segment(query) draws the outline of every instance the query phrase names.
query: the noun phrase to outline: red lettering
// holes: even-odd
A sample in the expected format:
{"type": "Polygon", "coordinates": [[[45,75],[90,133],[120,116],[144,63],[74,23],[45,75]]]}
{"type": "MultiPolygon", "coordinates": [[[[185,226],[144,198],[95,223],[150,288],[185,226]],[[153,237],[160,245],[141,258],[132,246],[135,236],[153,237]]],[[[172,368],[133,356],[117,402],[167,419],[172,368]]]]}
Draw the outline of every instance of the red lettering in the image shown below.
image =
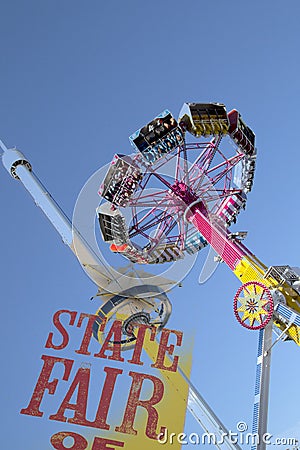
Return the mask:
{"type": "Polygon", "coordinates": [[[140,360],[141,354],[142,351],[145,338],[145,334],[147,329],[150,329],[151,334],[150,337],[150,341],[154,341],[156,333],[156,328],[145,325],[141,324],[139,326],[136,340],[133,354],[131,360],[127,361],[132,364],[143,365],[144,363],[140,360]]]}
{"type": "MultiPolygon", "coordinates": [[[[98,316],[84,313],[81,313],[77,324],[77,327],[81,327],[82,323],[85,318],[89,318],[86,326],[85,333],[82,340],[81,345],[79,350],[75,350],[76,353],[85,355],[89,355],[92,353],[88,351],[88,349],[93,333],[93,326],[95,319],[99,319],[99,317],[98,316]]],[[[105,323],[102,323],[100,329],[105,326],[105,323]]]]}
{"type": "Polygon", "coordinates": [[[102,429],[109,430],[110,428],[106,421],[116,381],[117,376],[123,372],[121,369],[105,367],[104,370],[107,374],[104,384],[95,419],[94,421],[87,420],[86,415],[90,377],[90,369],[86,368],[79,368],[69,389],[56,414],[49,416],[49,420],[54,420],[102,429]],[[73,418],[67,418],[64,414],[67,409],[75,411],[73,418]],[[70,401],[77,388],[77,396],[75,404],[70,402],[70,401]]]}
{"type": "Polygon", "coordinates": [[[112,351],[112,355],[108,356],[107,359],[124,362],[124,358],[121,355],[121,351],[122,329],[122,321],[118,320],[115,320],[112,325],[100,350],[98,354],[94,354],[94,356],[106,359],[107,357],[105,353],[106,350],[112,351]],[[111,338],[114,337],[114,339],[111,338]]]}
{"type": "Polygon", "coordinates": [[[42,401],[46,388],[50,395],[54,395],[58,383],[58,379],[49,380],[51,374],[54,366],[57,363],[62,363],[64,366],[63,380],[67,381],[69,377],[74,361],[69,359],[53,357],[51,356],[44,355],[40,358],[44,360],[44,364],[34,390],[32,397],[28,406],[20,411],[21,414],[24,414],[41,417],[43,416],[43,412],[39,410],[40,405],[42,401]]]}
{"type": "Polygon", "coordinates": [[[90,376],[90,368],[79,368],[69,389],[58,410],[56,414],[48,416],[50,420],[55,420],[65,422],[68,420],[68,422],[82,425],[86,425],[86,413],[88,397],[88,392],[90,376]],[[75,412],[74,417],[68,419],[64,415],[65,409],[74,410],[75,412]],[[77,394],[77,398],[75,403],[70,403],[71,398],[77,388],[78,388],[77,394]]]}
{"type": "Polygon", "coordinates": [[[70,315],[70,318],[69,325],[74,325],[75,320],[77,313],[78,312],[66,310],[60,310],[55,313],[53,317],[53,323],[57,329],[61,334],[63,338],[62,344],[58,345],[53,344],[52,337],[53,339],[53,334],[51,331],[49,334],[47,341],[45,345],[46,348],[51,348],[56,350],[60,350],[63,349],[68,345],[69,341],[69,337],[68,333],[60,321],[60,318],[61,314],[65,313],[70,315]]]}
{"type": "Polygon", "coordinates": [[[116,381],[117,376],[124,372],[120,369],[105,367],[104,370],[107,374],[103,388],[95,420],[95,427],[107,430],[111,427],[106,423],[107,417],[116,381]]]}
{"type": "Polygon", "coordinates": [[[157,411],[153,405],[159,403],[163,396],[164,392],[164,386],[161,380],[155,376],[133,372],[129,372],[129,374],[133,379],[122,423],[120,426],[115,428],[115,431],[128,434],[136,435],[138,431],[133,428],[137,407],[140,406],[146,409],[148,414],[146,429],[146,436],[152,439],[157,439],[158,434],[164,432],[165,428],[161,426],[159,433],[156,432],[159,417],[157,411]],[[140,394],[143,383],[145,379],[152,381],[154,387],[152,397],[148,400],[140,400],[140,394]]]}
{"type": "Polygon", "coordinates": [[[93,444],[92,449],[93,450],[104,450],[108,449],[111,450],[115,450],[115,447],[124,447],[124,442],[117,441],[113,440],[96,437],[93,444]],[[113,447],[110,446],[113,445],[113,447]]]}
{"type": "Polygon", "coordinates": [[[50,439],[50,441],[54,449],[59,450],[86,450],[86,449],[88,445],[88,441],[82,436],[76,433],[70,432],[60,432],[53,435],[50,439]],[[73,443],[72,447],[68,446],[67,448],[64,444],[64,440],[69,437],[73,438],[73,443]]]}
{"type": "Polygon", "coordinates": [[[176,346],[181,346],[182,343],[183,333],[175,330],[163,329],[161,335],[158,352],[156,362],[150,366],[162,370],[166,370],[174,372],[177,370],[179,357],[174,355],[173,362],[170,366],[164,365],[164,361],[166,353],[172,355],[174,351],[175,346],[172,344],[168,346],[168,340],[171,333],[175,334],[177,338],[176,346]]]}
{"type": "MultiPolygon", "coordinates": [[[[55,450],[86,450],[88,445],[88,441],[84,437],[79,434],[71,432],[60,432],[53,435],[50,439],[52,445],[55,450]],[[69,437],[73,438],[73,443],[71,447],[68,444],[67,448],[64,444],[65,439],[69,437]]],[[[95,437],[92,448],[91,450],[115,450],[115,447],[124,447],[124,442],[117,441],[98,437],[95,437]]]]}

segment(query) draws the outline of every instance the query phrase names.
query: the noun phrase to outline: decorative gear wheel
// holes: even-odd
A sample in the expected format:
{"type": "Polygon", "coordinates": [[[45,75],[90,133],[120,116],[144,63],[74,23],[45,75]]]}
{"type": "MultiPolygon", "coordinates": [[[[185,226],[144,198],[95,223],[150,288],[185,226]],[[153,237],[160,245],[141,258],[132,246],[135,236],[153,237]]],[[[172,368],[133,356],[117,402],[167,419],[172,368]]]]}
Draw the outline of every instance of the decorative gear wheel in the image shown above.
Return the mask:
{"type": "Polygon", "coordinates": [[[244,327],[252,330],[256,330],[264,328],[268,324],[272,317],[274,308],[274,304],[272,295],[269,289],[262,283],[255,281],[251,281],[242,285],[237,292],[234,299],[234,313],[239,323],[244,327]]]}

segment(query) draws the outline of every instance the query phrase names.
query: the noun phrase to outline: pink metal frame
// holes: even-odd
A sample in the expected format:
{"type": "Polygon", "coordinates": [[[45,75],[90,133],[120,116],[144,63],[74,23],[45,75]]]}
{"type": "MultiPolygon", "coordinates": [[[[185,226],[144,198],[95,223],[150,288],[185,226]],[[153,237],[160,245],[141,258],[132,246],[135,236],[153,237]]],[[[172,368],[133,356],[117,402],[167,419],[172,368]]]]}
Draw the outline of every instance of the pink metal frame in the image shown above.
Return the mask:
{"type": "Polygon", "coordinates": [[[167,243],[176,243],[183,249],[186,234],[189,227],[185,220],[184,214],[189,206],[199,200],[205,207],[206,214],[197,206],[191,207],[189,220],[199,231],[229,266],[232,270],[246,253],[239,244],[229,240],[226,235],[225,226],[221,231],[219,226],[213,224],[210,215],[216,213],[218,207],[223,199],[234,194],[240,194],[242,190],[233,186],[233,169],[245,156],[242,152],[234,151],[234,156],[226,157],[224,152],[220,149],[221,137],[213,137],[210,141],[206,142],[184,144],[178,148],[176,153],[168,156],[160,163],[156,165],[154,169],[150,166],[136,194],[129,202],[132,218],[129,230],[130,239],[140,236],[149,241],[153,249],[163,240],[167,243]],[[159,168],[172,158],[176,158],[176,167],[173,184],[159,174],[159,168]],[[151,186],[151,182],[154,178],[161,182],[162,189],[158,191],[151,189],[151,194],[147,193],[147,188],[151,186]],[[200,152],[191,164],[188,158],[196,151],[200,152]]]}

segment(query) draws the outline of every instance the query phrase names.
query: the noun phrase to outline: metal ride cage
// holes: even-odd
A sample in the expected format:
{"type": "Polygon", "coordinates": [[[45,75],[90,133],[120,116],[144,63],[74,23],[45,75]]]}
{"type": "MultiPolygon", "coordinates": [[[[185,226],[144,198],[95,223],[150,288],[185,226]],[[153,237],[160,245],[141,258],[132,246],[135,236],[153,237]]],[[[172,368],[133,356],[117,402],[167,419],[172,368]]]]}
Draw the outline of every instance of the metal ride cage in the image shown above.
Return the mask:
{"type": "MultiPolygon", "coordinates": [[[[253,424],[253,432],[263,435],[267,429],[267,420],[271,349],[280,339],[292,339],[300,346],[300,276],[287,266],[269,269],[240,242],[246,236],[245,232],[230,233],[229,226],[236,221],[241,210],[245,208],[248,192],[252,190],[256,160],[255,134],[243,121],[238,111],[232,110],[227,114],[224,104],[208,104],[188,103],[183,106],[177,122],[168,109],[131,136],[130,140],[137,152],[131,159],[133,163],[142,172],[142,179],[132,195],[126,197],[126,207],[131,220],[122,222],[127,235],[124,241],[115,239],[111,245],[112,250],[139,264],[154,264],[175,261],[210,244],[220,259],[226,263],[243,284],[234,298],[234,312],[239,323],[248,329],[259,330],[259,337],[253,424]],[[166,134],[156,130],[165,116],[174,128],[166,134]],[[172,177],[162,175],[163,167],[173,161],[174,170],[172,177]],[[149,190],[153,180],[161,182],[160,189],[149,190]],[[279,335],[272,345],[272,324],[279,335]],[[144,208],[142,214],[138,208],[144,208]]],[[[112,205],[104,205],[114,211],[118,205],[112,199],[112,205]]],[[[265,449],[265,443],[259,442],[253,448],[265,449]]]]}
{"type": "Polygon", "coordinates": [[[120,161],[120,155],[115,156],[99,192],[105,200],[110,200],[108,204],[102,204],[97,212],[104,241],[108,241],[107,236],[110,232],[111,226],[108,216],[112,217],[111,221],[116,221],[116,214],[122,222],[123,232],[119,235],[115,224],[115,237],[109,241],[111,250],[124,256],[133,262],[141,264],[155,264],[175,261],[184,257],[186,253],[193,254],[206,246],[209,242],[186,219],[186,209],[200,198],[202,211],[225,232],[226,228],[236,222],[239,212],[245,207],[248,193],[252,188],[253,170],[248,161],[255,161],[256,153],[254,146],[251,152],[243,150],[247,138],[234,122],[231,123],[224,106],[219,104],[185,104],[178,122],[167,109],[142,128],[130,136],[130,141],[137,151],[136,155],[130,155],[130,166],[139,176],[140,180],[132,180],[132,175],[123,171],[121,176],[116,161],[120,161]],[[174,173],[171,179],[159,173],[167,166],[173,166],[174,173]],[[192,142],[185,140],[186,130],[190,130],[198,138],[192,142]],[[130,222],[126,225],[122,210],[125,206],[129,210],[130,222]],[[231,125],[235,139],[227,139],[224,147],[223,141],[229,132],[231,125]],[[152,188],[153,183],[159,185],[159,189],[152,188]],[[117,179],[122,179],[121,184],[115,183],[117,179]],[[106,186],[110,187],[109,199],[106,186]],[[239,138],[241,142],[240,147],[236,143],[239,138]]]}

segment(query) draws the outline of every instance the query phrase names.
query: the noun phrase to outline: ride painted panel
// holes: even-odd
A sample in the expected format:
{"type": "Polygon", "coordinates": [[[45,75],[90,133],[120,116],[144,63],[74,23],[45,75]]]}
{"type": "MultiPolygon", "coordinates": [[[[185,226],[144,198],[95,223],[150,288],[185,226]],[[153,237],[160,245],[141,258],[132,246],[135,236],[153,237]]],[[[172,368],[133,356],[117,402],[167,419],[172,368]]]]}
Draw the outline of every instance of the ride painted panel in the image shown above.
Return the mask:
{"type": "Polygon", "coordinates": [[[165,156],[184,143],[183,133],[178,125],[176,120],[168,110],[165,110],[153,120],[130,136],[130,142],[142,155],[145,161],[150,164],[153,164],[165,156]]]}

